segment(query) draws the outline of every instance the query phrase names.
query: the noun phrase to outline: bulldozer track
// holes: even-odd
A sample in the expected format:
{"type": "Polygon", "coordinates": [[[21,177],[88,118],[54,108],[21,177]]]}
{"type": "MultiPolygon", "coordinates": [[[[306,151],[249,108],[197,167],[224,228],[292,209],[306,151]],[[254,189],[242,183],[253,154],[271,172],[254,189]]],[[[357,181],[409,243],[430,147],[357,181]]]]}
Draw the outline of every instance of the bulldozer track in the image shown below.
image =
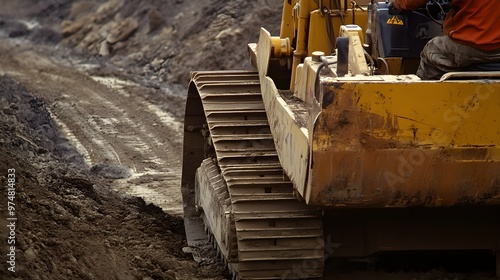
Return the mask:
{"type": "MultiPolygon", "coordinates": [[[[217,205],[226,205],[225,200],[229,194],[230,203],[225,210],[230,209],[237,242],[232,242],[233,246],[237,246],[237,263],[228,262],[236,279],[306,279],[323,277],[323,233],[321,211],[307,205],[296,198],[292,184],[285,176],[277,155],[262,100],[258,74],[254,72],[238,71],[225,71],[223,72],[193,72],[193,80],[200,96],[209,132],[208,141],[215,151],[214,159],[205,159],[197,172],[208,178],[210,189],[219,193],[217,205]]],[[[215,232],[216,228],[209,231],[215,232]]]]}

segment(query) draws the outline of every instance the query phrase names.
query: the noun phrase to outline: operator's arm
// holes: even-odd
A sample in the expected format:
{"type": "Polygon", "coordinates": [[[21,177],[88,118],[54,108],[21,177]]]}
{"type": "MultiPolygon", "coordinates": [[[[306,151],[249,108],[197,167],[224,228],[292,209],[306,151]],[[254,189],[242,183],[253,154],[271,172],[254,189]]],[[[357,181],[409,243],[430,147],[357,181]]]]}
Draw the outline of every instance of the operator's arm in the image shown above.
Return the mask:
{"type": "Polygon", "coordinates": [[[423,6],[429,1],[427,0],[394,0],[393,4],[395,9],[406,10],[412,11],[417,9],[418,7],[423,6]]]}

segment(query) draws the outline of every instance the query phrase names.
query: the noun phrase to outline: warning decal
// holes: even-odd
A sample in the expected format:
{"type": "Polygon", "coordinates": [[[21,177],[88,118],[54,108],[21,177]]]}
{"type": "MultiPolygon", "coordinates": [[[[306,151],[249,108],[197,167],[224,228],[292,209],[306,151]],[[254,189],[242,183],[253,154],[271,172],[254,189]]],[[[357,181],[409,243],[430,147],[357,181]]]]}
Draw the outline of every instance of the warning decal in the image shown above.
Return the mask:
{"type": "Polygon", "coordinates": [[[387,24],[398,25],[404,25],[403,21],[400,19],[395,15],[393,17],[387,20],[387,24]]]}

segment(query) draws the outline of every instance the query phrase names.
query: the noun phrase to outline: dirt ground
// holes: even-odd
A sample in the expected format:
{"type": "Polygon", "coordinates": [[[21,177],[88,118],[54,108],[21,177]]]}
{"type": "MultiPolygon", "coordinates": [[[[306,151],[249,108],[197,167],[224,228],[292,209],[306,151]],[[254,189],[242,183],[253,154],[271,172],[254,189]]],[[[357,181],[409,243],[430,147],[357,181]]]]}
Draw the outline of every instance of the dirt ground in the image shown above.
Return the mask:
{"type": "Polygon", "coordinates": [[[15,244],[2,237],[0,279],[226,279],[225,271],[215,259],[196,263],[182,248],[186,246],[181,215],[180,181],[183,107],[190,71],[197,70],[249,68],[245,43],[256,41],[260,22],[269,23],[276,33],[281,10],[280,1],[133,1],[1,0],[0,16],[0,169],[2,180],[0,234],[5,237],[15,234],[15,244]],[[7,261],[12,260],[10,245],[15,247],[15,269],[7,261]],[[9,194],[9,178],[15,180],[12,184],[9,194]]]}

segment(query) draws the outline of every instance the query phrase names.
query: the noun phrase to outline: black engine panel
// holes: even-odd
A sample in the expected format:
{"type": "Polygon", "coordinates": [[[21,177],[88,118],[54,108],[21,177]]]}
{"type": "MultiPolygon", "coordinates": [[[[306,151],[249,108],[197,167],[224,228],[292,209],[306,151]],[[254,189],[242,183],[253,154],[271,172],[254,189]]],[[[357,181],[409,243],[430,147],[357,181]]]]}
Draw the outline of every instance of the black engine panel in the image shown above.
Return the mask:
{"type": "Polygon", "coordinates": [[[397,14],[391,14],[389,11],[389,2],[377,2],[375,7],[371,7],[372,13],[375,12],[376,27],[376,34],[379,44],[378,53],[380,57],[390,57],[419,58],[421,52],[427,42],[433,37],[443,35],[442,27],[440,23],[450,8],[450,2],[446,0],[428,2],[427,7],[423,7],[411,12],[405,12],[397,14]]]}

